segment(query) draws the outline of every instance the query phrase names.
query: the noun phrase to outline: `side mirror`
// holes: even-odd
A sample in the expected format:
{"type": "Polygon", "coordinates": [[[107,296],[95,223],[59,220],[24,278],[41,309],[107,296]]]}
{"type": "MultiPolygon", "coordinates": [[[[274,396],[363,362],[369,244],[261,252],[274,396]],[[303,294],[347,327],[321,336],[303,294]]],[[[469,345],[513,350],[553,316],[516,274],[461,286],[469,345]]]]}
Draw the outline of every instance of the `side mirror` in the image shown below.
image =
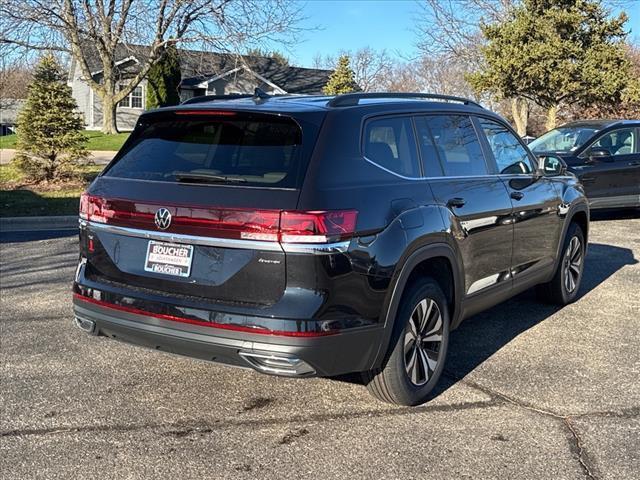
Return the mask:
{"type": "Polygon", "coordinates": [[[544,155],[538,157],[538,171],[542,174],[546,176],[550,176],[565,175],[567,171],[567,166],[563,159],[557,156],[553,155],[544,155]]]}
{"type": "Polygon", "coordinates": [[[592,163],[597,160],[606,161],[612,161],[611,154],[609,150],[604,148],[595,147],[595,148],[590,149],[587,155],[587,159],[592,163]]]}

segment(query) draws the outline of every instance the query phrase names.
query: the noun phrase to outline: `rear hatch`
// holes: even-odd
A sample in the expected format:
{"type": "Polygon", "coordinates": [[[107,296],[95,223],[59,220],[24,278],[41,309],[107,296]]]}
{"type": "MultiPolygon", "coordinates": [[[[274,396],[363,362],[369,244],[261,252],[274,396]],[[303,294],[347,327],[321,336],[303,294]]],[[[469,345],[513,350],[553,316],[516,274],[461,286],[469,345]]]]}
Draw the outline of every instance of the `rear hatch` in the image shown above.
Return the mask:
{"type": "Polygon", "coordinates": [[[214,301],[268,305],[276,302],[282,295],[286,286],[285,255],[278,241],[281,211],[295,210],[303,179],[323,117],[323,112],[308,112],[294,117],[260,112],[197,109],[165,111],[144,115],[122,150],[101,176],[97,178],[81,201],[81,217],[87,222],[87,234],[84,239],[87,256],[86,274],[89,279],[118,286],[193,298],[199,301],[214,301]]]}

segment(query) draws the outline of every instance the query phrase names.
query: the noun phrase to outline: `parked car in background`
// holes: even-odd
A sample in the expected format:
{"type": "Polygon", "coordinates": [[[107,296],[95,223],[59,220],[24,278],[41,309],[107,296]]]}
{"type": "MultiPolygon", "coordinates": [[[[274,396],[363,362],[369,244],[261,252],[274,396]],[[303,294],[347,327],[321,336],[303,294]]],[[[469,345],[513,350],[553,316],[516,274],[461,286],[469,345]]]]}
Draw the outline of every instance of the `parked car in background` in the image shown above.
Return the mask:
{"type": "Polygon", "coordinates": [[[578,180],[555,155],[536,159],[505,120],[467,99],[427,94],[350,94],[338,96],[269,96],[258,93],[255,98],[215,101],[210,99],[144,113],[123,148],[81,197],[80,258],[73,288],[75,323],[87,332],[271,374],[299,377],[360,373],[372,394],[385,401],[409,406],[425,402],[443,371],[450,332],[466,318],[537,285],[541,298],[563,306],[577,298],[582,277],[588,237],[588,204],[578,180]]]}
{"type": "Polygon", "coordinates": [[[528,145],[535,154],[542,155],[553,153],[564,159],[570,171],[574,173],[583,184],[592,209],[628,207],[640,207],[640,120],[587,120],[569,123],[546,133],[528,145]]]}

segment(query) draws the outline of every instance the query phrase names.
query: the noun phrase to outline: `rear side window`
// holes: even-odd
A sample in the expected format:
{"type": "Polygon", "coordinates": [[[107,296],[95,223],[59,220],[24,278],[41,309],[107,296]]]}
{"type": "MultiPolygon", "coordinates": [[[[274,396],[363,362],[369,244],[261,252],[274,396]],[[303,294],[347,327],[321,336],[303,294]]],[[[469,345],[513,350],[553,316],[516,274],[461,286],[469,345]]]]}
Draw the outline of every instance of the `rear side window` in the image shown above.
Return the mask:
{"type": "Polygon", "coordinates": [[[531,161],[527,152],[518,139],[505,127],[496,122],[482,118],[478,118],[481,127],[484,132],[495,159],[497,166],[498,173],[503,174],[529,174],[533,172],[533,167],[531,161]]]}
{"type": "Polygon", "coordinates": [[[365,125],[364,146],[364,155],[371,161],[380,166],[397,174],[407,177],[421,177],[420,171],[417,159],[416,146],[411,117],[382,117],[370,121],[365,125]]]}
{"type": "Polygon", "coordinates": [[[437,157],[446,176],[475,176],[488,174],[487,165],[477,135],[469,117],[460,115],[436,115],[417,118],[418,131],[430,134],[432,148],[427,145],[422,145],[425,162],[428,168],[436,169],[433,159],[437,157]]]}
{"type": "Polygon", "coordinates": [[[143,125],[135,133],[131,143],[127,144],[116,163],[106,172],[106,176],[135,179],[213,183],[235,183],[264,186],[297,187],[300,161],[302,132],[298,124],[291,119],[273,116],[250,116],[228,112],[220,115],[170,115],[143,125]]]}

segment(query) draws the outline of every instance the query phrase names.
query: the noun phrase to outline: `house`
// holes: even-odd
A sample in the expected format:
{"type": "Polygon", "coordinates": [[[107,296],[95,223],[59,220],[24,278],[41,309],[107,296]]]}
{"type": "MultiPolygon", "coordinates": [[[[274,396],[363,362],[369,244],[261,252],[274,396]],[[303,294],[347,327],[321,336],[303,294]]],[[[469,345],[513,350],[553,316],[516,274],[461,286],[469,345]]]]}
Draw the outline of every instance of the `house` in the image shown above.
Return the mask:
{"type": "Polygon", "coordinates": [[[17,120],[18,113],[23,107],[25,100],[23,99],[0,98],[0,136],[9,135],[15,133],[15,127],[17,120]]]}
{"type": "MultiPolygon", "coordinates": [[[[332,71],[288,66],[268,57],[246,56],[179,49],[182,78],[179,92],[182,101],[197,96],[209,94],[216,95],[252,93],[257,86],[269,94],[321,94],[332,71]]],[[[81,70],[73,60],[69,72],[68,83],[72,89],[72,93],[84,118],[86,129],[100,129],[102,125],[102,107],[100,99],[84,80],[81,70]]],[[[147,81],[143,80],[118,106],[116,116],[119,130],[133,130],[138,117],[145,109],[147,81]]],[[[120,45],[116,62],[117,74],[124,79],[130,78],[136,74],[148,54],[149,47],[135,45],[120,45]]],[[[102,65],[97,55],[90,55],[88,60],[91,73],[94,79],[99,82],[102,75],[102,65]]]]}

